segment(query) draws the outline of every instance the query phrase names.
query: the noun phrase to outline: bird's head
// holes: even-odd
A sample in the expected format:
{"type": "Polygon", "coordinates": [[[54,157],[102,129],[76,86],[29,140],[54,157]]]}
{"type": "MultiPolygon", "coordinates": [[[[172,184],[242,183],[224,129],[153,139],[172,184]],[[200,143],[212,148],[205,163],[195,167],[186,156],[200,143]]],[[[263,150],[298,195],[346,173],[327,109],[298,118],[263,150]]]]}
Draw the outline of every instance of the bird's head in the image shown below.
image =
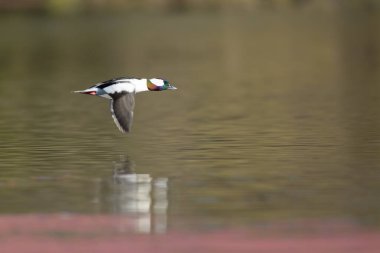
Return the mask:
{"type": "Polygon", "coordinates": [[[177,88],[172,85],[166,80],[158,78],[150,78],[152,79],[147,79],[147,86],[150,92],[151,91],[155,91],[172,90],[176,90],[177,88]]]}

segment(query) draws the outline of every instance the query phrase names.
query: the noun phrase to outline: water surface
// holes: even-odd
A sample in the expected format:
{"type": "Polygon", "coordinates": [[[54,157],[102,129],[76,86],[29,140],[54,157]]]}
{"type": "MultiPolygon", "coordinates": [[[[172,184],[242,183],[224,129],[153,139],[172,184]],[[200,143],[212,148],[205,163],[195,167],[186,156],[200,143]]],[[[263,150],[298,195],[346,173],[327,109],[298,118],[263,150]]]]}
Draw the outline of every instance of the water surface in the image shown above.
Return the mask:
{"type": "Polygon", "coordinates": [[[336,14],[294,11],[282,13],[265,12],[252,15],[213,14],[155,15],[117,17],[101,16],[61,18],[31,16],[25,17],[0,16],[0,28],[8,34],[0,40],[0,213],[54,213],[119,214],[131,215],[141,222],[138,231],[147,232],[154,226],[158,232],[173,228],[204,229],[223,227],[248,227],[268,222],[305,219],[338,220],[378,227],[380,219],[379,154],[380,95],[379,90],[379,34],[373,32],[378,15],[371,18],[366,13],[336,14]],[[174,92],[137,94],[135,116],[132,133],[127,135],[119,133],[110,115],[108,101],[93,97],[76,95],[69,93],[115,76],[166,77],[180,89],[174,92]]]}

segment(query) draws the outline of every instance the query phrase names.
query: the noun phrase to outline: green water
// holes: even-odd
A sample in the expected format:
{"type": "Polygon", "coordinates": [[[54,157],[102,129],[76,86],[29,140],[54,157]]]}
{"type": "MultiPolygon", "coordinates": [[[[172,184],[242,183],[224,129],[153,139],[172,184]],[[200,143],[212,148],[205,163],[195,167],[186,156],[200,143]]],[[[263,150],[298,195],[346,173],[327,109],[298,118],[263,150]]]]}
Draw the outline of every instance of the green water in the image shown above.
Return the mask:
{"type": "Polygon", "coordinates": [[[378,13],[322,13],[294,11],[290,12],[261,12],[239,15],[209,13],[187,14],[70,17],[0,16],[0,163],[0,213],[49,213],[60,212],[98,214],[124,214],[161,221],[161,228],[202,228],[230,226],[244,227],[263,222],[305,219],[344,220],[365,225],[379,225],[380,163],[380,90],[378,13]],[[137,94],[133,133],[126,135],[119,133],[110,115],[108,101],[99,98],[69,93],[117,76],[164,77],[178,87],[178,91],[137,94]],[[131,171],[140,175],[141,182],[123,178],[123,174],[131,171]]]}

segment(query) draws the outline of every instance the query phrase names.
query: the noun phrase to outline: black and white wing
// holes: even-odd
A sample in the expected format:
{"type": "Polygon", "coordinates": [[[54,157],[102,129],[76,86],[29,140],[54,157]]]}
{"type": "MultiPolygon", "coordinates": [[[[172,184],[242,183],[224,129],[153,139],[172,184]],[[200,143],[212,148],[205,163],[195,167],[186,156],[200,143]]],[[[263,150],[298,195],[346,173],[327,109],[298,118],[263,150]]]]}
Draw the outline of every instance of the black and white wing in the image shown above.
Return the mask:
{"type": "Polygon", "coordinates": [[[121,132],[125,133],[130,131],[133,119],[133,112],[135,104],[134,94],[132,93],[123,93],[125,94],[121,94],[118,96],[113,96],[113,98],[111,101],[111,110],[112,116],[117,126],[121,132]]]}

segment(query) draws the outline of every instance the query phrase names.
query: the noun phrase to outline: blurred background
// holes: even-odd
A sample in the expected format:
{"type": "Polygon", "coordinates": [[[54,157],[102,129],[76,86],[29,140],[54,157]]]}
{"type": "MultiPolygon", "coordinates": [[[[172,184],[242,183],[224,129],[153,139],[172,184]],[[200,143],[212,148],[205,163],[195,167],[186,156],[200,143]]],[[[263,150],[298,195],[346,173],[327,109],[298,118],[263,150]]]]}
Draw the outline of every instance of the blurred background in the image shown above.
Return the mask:
{"type": "Polygon", "coordinates": [[[260,230],[286,225],[286,232],[306,234],[315,231],[315,224],[324,231],[368,230],[379,231],[380,227],[380,141],[379,137],[380,119],[380,0],[173,0],[0,0],[0,175],[0,213],[4,215],[43,214],[122,215],[133,221],[132,233],[164,233],[172,231],[201,231],[233,229],[260,230]],[[110,115],[108,102],[99,98],[69,93],[118,76],[166,78],[179,89],[174,92],[137,94],[133,132],[125,136],[118,132],[110,115]]]}

